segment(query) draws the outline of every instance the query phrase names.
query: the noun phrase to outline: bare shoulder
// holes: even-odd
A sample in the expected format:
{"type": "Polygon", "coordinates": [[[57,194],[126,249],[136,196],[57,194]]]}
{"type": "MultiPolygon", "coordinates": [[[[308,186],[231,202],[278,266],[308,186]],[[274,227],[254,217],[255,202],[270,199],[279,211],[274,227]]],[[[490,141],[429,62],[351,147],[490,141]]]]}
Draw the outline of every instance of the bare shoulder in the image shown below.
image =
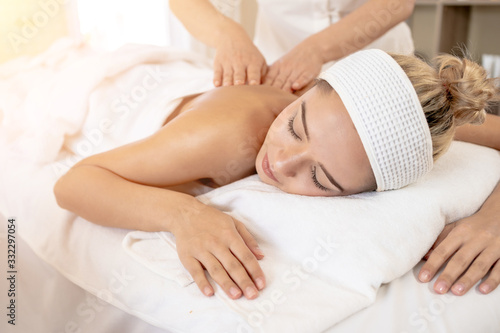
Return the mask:
{"type": "Polygon", "coordinates": [[[156,133],[145,139],[90,158],[82,162],[99,165],[131,181],[152,186],[163,187],[184,184],[201,179],[208,179],[220,186],[244,177],[253,173],[256,154],[260,148],[269,127],[278,113],[297,97],[267,86],[233,86],[218,88],[193,98],[176,117],[172,119],[156,133]]]}

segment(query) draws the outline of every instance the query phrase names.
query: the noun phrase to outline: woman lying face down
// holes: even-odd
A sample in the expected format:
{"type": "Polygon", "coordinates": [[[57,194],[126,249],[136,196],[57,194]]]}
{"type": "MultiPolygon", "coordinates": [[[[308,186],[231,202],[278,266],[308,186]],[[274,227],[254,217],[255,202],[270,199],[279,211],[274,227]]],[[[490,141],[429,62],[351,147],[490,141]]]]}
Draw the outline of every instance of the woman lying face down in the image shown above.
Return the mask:
{"type": "Polygon", "coordinates": [[[348,56],[321,75],[322,81],[299,98],[275,88],[264,86],[222,87],[206,93],[188,101],[181,109],[170,116],[160,130],[147,138],[82,160],[58,180],[54,190],[59,205],[92,222],[106,226],[151,231],[169,231],[175,235],[179,258],[204,294],[210,296],[214,292],[205,275],[205,269],[228,295],[235,299],[243,296],[253,300],[265,285],[265,278],[257,260],[264,257],[256,242],[241,222],[214,208],[203,204],[194,197],[172,187],[202,180],[219,187],[257,172],[263,181],[290,193],[314,196],[336,196],[375,190],[381,191],[400,188],[416,181],[431,169],[433,161],[446,151],[453,137],[456,126],[469,122],[481,122],[484,118],[484,108],[496,92],[493,82],[487,79],[485,71],[475,63],[450,56],[441,56],[432,67],[413,57],[389,55],[379,50],[367,50],[348,56]]]}

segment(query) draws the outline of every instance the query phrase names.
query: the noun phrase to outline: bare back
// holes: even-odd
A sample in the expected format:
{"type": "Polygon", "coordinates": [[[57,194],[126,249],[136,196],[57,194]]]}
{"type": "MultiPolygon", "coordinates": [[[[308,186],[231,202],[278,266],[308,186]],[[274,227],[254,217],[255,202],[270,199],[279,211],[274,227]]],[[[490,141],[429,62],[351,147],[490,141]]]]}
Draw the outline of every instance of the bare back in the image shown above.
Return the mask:
{"type": "Polygon", "coordinates": [[[270,86],[230,86],[215,89],[187,99],[173,115],[167,119],[166,124],[155,134],[142,140],[86,159],[84,164],[94,164],[107,169],[133,182],[158,187],[169,187],[201,180],[213,187],[225,185],[255,173],[255,159],[270,126],[278,114],[297,97],[270,86]]]}

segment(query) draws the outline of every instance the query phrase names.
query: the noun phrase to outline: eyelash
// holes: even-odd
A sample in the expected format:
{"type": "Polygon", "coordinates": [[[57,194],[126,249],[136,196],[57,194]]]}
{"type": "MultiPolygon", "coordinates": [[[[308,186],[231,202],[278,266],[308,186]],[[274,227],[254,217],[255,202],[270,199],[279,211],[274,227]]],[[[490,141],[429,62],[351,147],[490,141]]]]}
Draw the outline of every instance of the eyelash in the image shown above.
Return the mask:
{"type": "Polygon", "coordinates": [[[293,124],[295,117],[296,116],[293,116],[289,119],[288,124],[288,129],[291,134],[295,139],[300,140],[302,140],[301,139],[294,130],[293,128],[293,124]]]}
{"type": "MultiPolygon", "coordinates": [[[[329,191],[329,189],[319,183],[316,176],[316,167],[311,168],[311,173],[312,179],[316,187],[323,191],[329,191]]],[[[296,116],[293,116],[289,119],[288,124],[288,129],[291,134],[295,139],[300,140],[302,140],[301,139],[294,130],[293,128],[293,124],[295,117],[296,116]]]]}
{"type": "Polygon", "coordinates": [[[329,191],[329,189],[320,184],[318,180],[317,181],[316,172],[316,167],[314,167],[311,169],[311,173],[313,181],[316,187],[323,191],[329,191]]]}

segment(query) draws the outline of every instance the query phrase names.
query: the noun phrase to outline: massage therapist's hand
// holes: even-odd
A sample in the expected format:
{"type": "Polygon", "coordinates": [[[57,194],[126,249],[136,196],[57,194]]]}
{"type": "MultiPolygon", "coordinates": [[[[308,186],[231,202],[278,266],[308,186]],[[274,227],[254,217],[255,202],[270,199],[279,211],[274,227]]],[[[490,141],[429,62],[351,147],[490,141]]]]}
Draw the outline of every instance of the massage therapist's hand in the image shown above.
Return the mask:
{"type": "Polygon", "coordinates": [[[263,83],[291,92],[299,90],[307,85],[315,79],[320,73],[324,60],[321,56],[322,52],[315,40],[316,37],[313,35],[302,42],[270,66],[267,74],[263,83]]]}
{"type": "Polygon", "coordinates": [[[245,32],[236,30],[226,34],[219,42],[216,48],[216,52],[214,62],[214,76],[213,81],[215,86],[242,85],[246,84],[255,85],[261,84],[263,78],[267,71],[267,65],[263,56],[245,32]]]}
{"type": "Polygon", "coordinates": [[[230,298],[237,299],[243,295],[250,300],[258,297],[258,291],[265,287],[265,277],[256,259],[263,259],[263,254],[258,247],[257,243],[242,223],[214,208],[206,206],[202,211],[186,214],[182,222],[177,224],[173,233],[176,239],[177,251],[181,262],[191,275],[201,291],[207,296],[213,295],[214,291],[205,274],[204,269],[206,269],[212,278],[217,282],[230,298]]]}
{"type": "Polygon", "coordinates": [[[491,204],[487,207],[483,206],[476,214],[446,226],[429,252],[427,261],[420,270],[419,278],[423,283],[431,280],[439,269],[450,259],[444,270],[434,283],[434,289],[438,294],[447,293],[451,286],[452,293],[456,295],[463,295],[489,272],[489,276],[479,286],[480,292],[486,294],[494,290],[500,282],[500,204],[491,204]]]}

